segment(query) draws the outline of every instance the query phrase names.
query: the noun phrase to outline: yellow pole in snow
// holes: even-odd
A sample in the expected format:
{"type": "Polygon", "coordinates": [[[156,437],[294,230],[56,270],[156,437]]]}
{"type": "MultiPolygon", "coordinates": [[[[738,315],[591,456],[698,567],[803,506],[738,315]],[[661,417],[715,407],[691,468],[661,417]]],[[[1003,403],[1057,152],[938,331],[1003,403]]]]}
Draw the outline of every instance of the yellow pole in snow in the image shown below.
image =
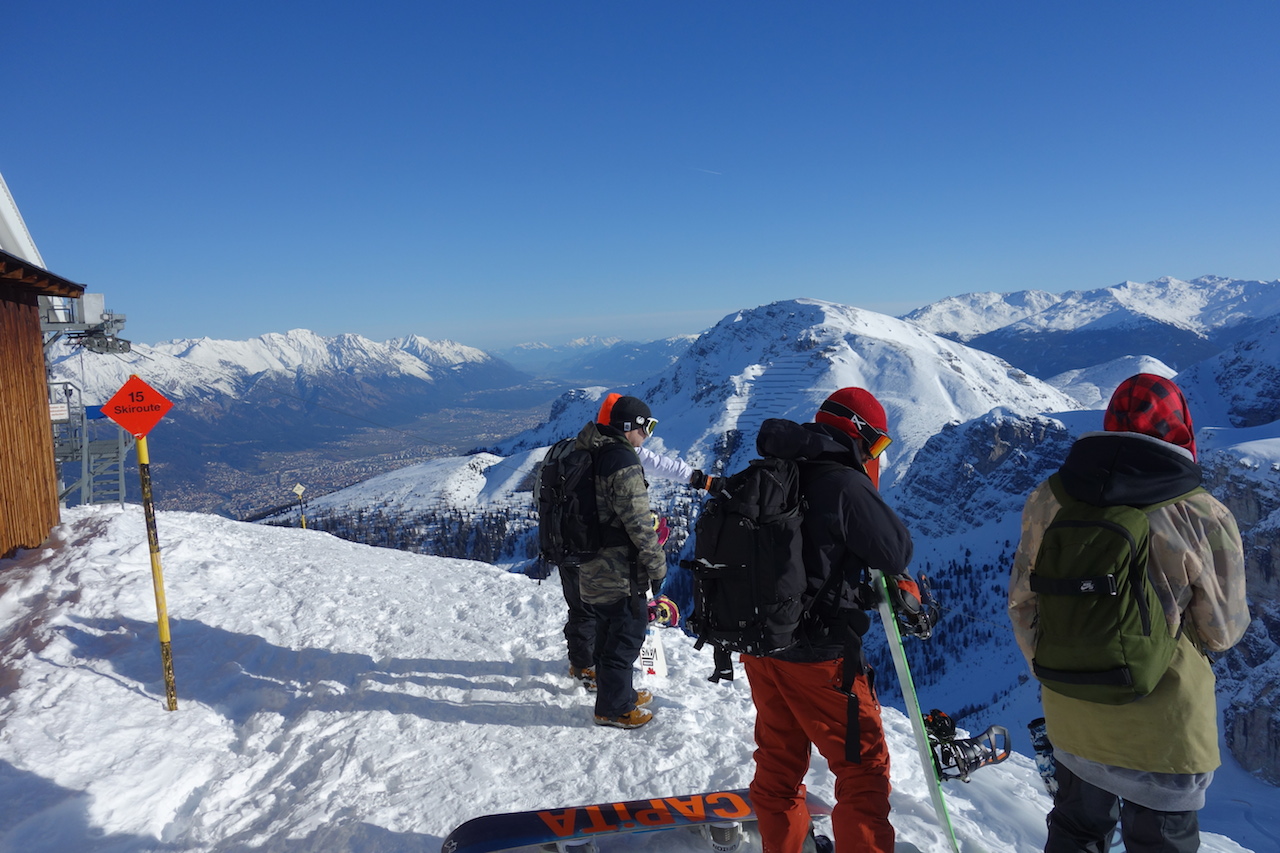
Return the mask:
{"type": "Polygon", "coordinates": [[[153,581],[157,612],[157,617],[163,672],[165,684],[167,710],[173,711],[178,710],[167,608],[153,502],[148,450],[146,435],[136,436],[136,446],[153,581]]]}

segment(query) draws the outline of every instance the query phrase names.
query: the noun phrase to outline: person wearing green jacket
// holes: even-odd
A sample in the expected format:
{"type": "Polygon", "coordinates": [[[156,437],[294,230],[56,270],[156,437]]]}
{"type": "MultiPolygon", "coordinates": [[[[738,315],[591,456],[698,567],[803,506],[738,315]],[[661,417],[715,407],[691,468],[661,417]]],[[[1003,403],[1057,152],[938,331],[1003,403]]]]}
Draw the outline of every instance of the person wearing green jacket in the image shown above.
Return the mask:
{"type": "Polygon", "coordinates": [[[666,574],[666,559],[655,528],[642,466],[635,452],[652,433],[657,422],[646,403],[636,397],[622,396],[612,408],[608,422],[589,422],[579,433],[575,446],[595,453],[595,495],[605,544],[578,568],[578,596],[594,621],[595,725],[635,729],[652,720],[653,712],[645,707],[652,699],[650,691],[633,689],[632,670],[641,648],[648,622],[647,592],[659,589],[666,574]]]}
{"type": "MultiPolygon", "coordinates": [[[[1243,636],[1248,624],[1242,542],[1232,513],[1208,492],[1199,491],[1150,512],[1149,578],[1161,601],[1170,635],[1179,639],[1169,668],[1151,693],[1126,704],[1101,704],[1043,689],[1042,700],[1048,737],[1053,747],[1058,788],[1049,818],[1046,853],[1104,853],[1118,820],[1126,849],[1132,853],[1191,853],[1199,848],[1198,813],[1219,762],[1215,678],[1205,652],[1227,650],[1243,636]]],[[[1101,432],[1087,433],[1076,440],[1058,474],[1070,497],[1099,506],[1150,506],[1185,494],[1200,485],[1193,426],[1183,393],[1170,379],[1140,373],[1122,382],[1110,400],[1101,432]]],[[[1031,493],[1023,509],[1021,537],[1011,573],[1008,608],[1017,643],[1030,665],[1036,656],[1038,603],[1030,579],[1043,535],[1061,506],[1047,480],[1031,493]]]]}

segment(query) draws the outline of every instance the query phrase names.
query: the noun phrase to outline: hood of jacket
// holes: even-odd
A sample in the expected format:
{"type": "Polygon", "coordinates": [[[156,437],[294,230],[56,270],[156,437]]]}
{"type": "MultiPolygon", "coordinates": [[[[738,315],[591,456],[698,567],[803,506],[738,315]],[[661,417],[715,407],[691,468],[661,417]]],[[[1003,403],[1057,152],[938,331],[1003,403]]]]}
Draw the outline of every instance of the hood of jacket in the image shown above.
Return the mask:
{"type": "Polygon", "coordinates": [[[1130,505],[1141,506],[1162,502],[1182,495],[1201,484],[1202,470],[1187,451],[1156,438],[1139,433],[1121,432],[1098,432],[1085,434],[1073,444],[1058,473],[1063,487],[1071,497],[1098,506],[1130,505]]]}
{"type": "Polygon", "coordinates": [[[782,419],[765,419],[757,436],[757,452],[764,456],[801,461],[831,461],[864,470],[862,456],[855,441],[836,427],[815,423],[802,424],[782,419]]]}
{"type": "Polygon", "coordinates": [[[576,446],[581,449],[594,450],[609,444],[621,444],[634,451],[634,449],[627,440],[624,433],[617,428],[592,421],[585,424],[576,439],[576,446]]]}

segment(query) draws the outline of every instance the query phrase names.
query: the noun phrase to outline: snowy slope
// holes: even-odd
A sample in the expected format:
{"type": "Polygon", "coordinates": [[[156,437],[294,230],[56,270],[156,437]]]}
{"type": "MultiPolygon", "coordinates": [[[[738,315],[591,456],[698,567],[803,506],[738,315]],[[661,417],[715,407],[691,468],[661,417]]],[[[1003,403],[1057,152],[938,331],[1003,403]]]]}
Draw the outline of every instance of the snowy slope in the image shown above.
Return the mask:
{"type": "Polygon", "coordinates": [[[1087,368],[1068,371],[1048,378],[1046,382],[1067,394],[1087,408],[1105,409],[1113,392],[1123,380],[1140,373],[1149,373],[1172,379],[1178,372],[1157,359],[1143,355],[1127,356],[1087,368]]]}
{"type": "Polygon", "coordinates": [[[1259,323],[1253,333],[1245,336],[1217,355],[1190,367],[1178,375],[1178,380],[1192,404],[1197,423],[1251,427],[1271,423],[1280,417],[1280,318],[1272,318],[1269,322],[1259,323]]]}
{"type": "MultiPolygon", "coordinates": [[[[556,583],[537,584],[490,566],[355,545],[313,531],[265,528],[198,514],[162,513],[158,516],[180,710],[164,711],[146,536],[139,507],[73,509],[45,547],[0,562],[0,652],[3,656],[0,849],[36,853],[112,851],[262,851],[266,853],[435,851],[452,826],[486,812],[682,794],[749,783],[752,712],[747,681],[709,685],[710,657],[676,632],[666,632],[671,676],[646,682],[657,693],[655,722],[633,733],[591,726],[588,700],[566,675],[561,628],[563,605],[556,583]]],[[[1048,799],[1030,760],[1017,756],[947,789],[958,829],[992,851],[1027,853],[1041,849],[1048,799]]],[[[893,762],[893,816],[902,840],[924,851],[942,851],[904,716],[884,709],[893,762]]],[[[1209,795],[1260,822],[1275,791],[1235,779],[1209,795]]],[[[1247,849],[1214,832],[1211,807],[1203,851],[1229,853],[1247,849]]],[[[832,777],[818,758],[806,781],[819,794],[830,798],[832,777]]]]}

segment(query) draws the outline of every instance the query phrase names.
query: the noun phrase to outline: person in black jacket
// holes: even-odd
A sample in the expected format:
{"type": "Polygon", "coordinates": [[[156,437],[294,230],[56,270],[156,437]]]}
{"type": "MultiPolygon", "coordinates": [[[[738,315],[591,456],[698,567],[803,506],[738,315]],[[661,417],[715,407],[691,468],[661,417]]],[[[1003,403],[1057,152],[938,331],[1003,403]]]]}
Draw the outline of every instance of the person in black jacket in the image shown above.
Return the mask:
{"type": "Polygon", "coordinates": [[[836,778],[832,825],[837,849],[873,853],[893,853],[895,832],[889,821],[889,756],[870,670],[862,658],[860,637],[869,627],[864,581],[871,567],[884,571],[895,589],[895,606],[920,612],[919,591],[906,573],[913,551],[910,533],[878,494],[878,457],[889,441],[884,410],[872,394],[861,388],[844,388],[830,395],[810,424],[775,419],[766,421],[756,442],[761,455],[797,460],[807,508],[801,529],[809,599],[817,595],[832,572],[843,577],[825,588],[836,592],[813,607],[822,629],[807,634],[791,647],[765,657],[741,656],[756,709],[756,770],[750,789],[765,852],[800,853],[810,827],[803,783],[813,746],[820,750],[836,778]]]}

